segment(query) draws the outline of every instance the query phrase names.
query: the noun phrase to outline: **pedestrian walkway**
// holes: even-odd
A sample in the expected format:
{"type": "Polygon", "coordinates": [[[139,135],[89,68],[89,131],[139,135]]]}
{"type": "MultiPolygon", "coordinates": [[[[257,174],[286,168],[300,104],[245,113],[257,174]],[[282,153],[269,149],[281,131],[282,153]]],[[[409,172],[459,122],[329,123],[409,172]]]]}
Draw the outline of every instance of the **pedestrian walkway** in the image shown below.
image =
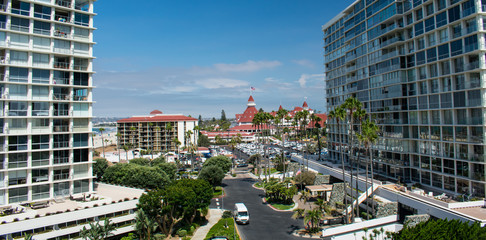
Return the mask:
{"type": "Polygon", "coordinates": [[[196,231],[194,235],[191,239],[194,240],[204,240],[210,229],[221,219],[222,215],[222,210],[218,209],[209,209],[209,215],[208,222],[206,225],[199,227],[196,231]]]}

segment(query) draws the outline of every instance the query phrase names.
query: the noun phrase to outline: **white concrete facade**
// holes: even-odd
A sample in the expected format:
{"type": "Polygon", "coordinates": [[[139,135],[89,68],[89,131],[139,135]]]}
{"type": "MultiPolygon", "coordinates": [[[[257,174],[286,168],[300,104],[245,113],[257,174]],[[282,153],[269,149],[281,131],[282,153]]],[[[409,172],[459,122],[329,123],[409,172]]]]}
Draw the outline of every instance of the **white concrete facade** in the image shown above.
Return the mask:
{"type": "Polygon", "coordinates": [[[92,128],[91,120],[92,116],[93,60],[93,16],[93,0],[1,0],[0,5],[0,87],[1,94],[0,105],[1,124],[0,129],[0,206],[59,198],[92,191],[92,144],[91,140],[92,128]]]}

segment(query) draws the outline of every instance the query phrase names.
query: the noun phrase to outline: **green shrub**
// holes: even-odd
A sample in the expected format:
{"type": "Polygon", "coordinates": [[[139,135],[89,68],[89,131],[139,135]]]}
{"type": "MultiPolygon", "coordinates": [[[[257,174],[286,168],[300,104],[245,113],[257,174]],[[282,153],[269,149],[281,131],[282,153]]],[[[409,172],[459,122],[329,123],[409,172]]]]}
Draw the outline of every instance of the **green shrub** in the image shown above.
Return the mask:
{"type": "Polygon", "coordinates": [[[231,211],[224,211],[222,215],[222,218],[231,218],[232,216],[232,215],[231,211]]]}
{"type": "Polygon", "coordinates": [[[181,229],[177,231],[177,235],[180,237],[184,237],[187,236],[187,230],[181,229]]]}
{"type": "Polygon", "coordinates": [[[164,234],[158,233],[154,235],[154,239],[157,240],[161,240],[166,239],[166,235],[164,234]]]}

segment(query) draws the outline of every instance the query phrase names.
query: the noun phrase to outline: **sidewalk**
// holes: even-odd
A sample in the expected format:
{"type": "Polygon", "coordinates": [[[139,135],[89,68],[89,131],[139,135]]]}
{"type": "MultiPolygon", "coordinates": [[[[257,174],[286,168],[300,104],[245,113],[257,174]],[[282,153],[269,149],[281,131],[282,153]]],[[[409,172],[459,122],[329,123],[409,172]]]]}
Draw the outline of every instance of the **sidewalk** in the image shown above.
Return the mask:
{"type": "Polygon", "coordinates": [[[204,240],[210,229],[220,220],[222,216],[222,212],[221,209],[209,209],[209,214],[208,223],[205,225],[197,229],[195,233],[191,239],[194,240],[204,240]]]}

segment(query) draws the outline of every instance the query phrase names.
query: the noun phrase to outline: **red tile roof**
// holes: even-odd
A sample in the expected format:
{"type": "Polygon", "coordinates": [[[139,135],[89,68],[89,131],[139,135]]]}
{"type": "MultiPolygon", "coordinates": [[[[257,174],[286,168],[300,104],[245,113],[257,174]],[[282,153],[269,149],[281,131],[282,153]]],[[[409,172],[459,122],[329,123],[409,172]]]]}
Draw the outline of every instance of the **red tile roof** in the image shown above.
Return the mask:
{"type": "Polygon", "coordinates": [[[233,127],[228,130],[230,131],[234,131],[251,130],[267,129],[271,128],[272,129],[275,127],[271,125],[262,125],[261,128],[259,126],[255,126],[247,124],[243,124],[245,125],[238,125],[233,127]]]}
{"type": "Polygon", "coordinates": [[[155,111],[150,112],[150,115],[162,114],[162,112],[158,110],[153,110],[155,111]]]}
{"type": "Polygon", "coordinates": [[[308,106],[307,102],[305,100],[302,107],[305,108],[309,107],[308,106]]]}
{"type": "Polygon", "coordinates": [[[197,121],[197,119],[195,118],[189,117],[182,115],[158,115],[156,116],[140,116],[123,119],[117,121],[117,123],[138,122],[165,122],[184,121],[197,121]]]}
{"type": "Polygon", "coordinates": [[[254,100],[251,94],[248,100],[248,102],[254,102],[254,100]]]}
{"type": "Polygon", "coordinates": [[[236,121],[239,123],[244,122],[248,122],[248,123],[252,122],[253,119],[255,114],[259,112],[258,111],[254,106],[248,106],[246,110],[245,110],[243,114],[236,114],[236,121]]]}

